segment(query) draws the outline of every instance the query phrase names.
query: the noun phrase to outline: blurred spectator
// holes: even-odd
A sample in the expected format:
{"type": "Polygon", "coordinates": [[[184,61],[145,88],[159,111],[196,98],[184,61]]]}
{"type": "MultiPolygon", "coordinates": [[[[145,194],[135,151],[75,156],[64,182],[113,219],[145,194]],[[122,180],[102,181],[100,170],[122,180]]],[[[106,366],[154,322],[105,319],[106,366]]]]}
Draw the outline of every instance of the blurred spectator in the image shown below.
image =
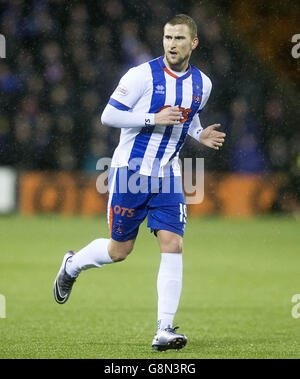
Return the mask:
{"type": "Polygon", "coordinates": [[[229,168],[231,171],[245,173],[260,173],[264,171],[266,167],[265,166],[264,154],[260,144],[259,126],[249,112],[247,101],[244,97],[239,97],[233,101],[231,108],[231,114],[228,129],[230,138],[229,161],[229,168]]]}
{"type": "Polygon", "coordinates": [[[0,66],[0,91],[4,94],[11,94],[11,93],[15,94],[20,90],[20,86],[21,84],[18,79],[16,75],[10,70],[7,64],[1,61],[0,66]]]}
{"type": "Polygon", "coordinates": [[[21,114],[17,114],[14,120],[14,156],[15,154],[14,161],[17,168],[32,168],[32,153],[33,155],[32,138],[33,135],[32,130],[32,125],[28,117],[21,114]]]}
{"type": "Polygon", "coordinates": [[[60,45],[56,42],[50,42],[45,45],[41,51],[44,65],[44,77],[49,84],[54,84],[61,81],[64,75],[64,67],[61,61],[62,57],[62,53],[60,45]]]}
{"type": "Polygon", "coordinates": [[[148,47],[140,41],[139,35],[138,24],[131,21],[127,21],[122,24],[122,29],[120,38],[120,42],[122,51],[122,59],[124,67],[124,71],[132,67],[140,64],[150,60],[153,58],[150,54],[148,47]]]}

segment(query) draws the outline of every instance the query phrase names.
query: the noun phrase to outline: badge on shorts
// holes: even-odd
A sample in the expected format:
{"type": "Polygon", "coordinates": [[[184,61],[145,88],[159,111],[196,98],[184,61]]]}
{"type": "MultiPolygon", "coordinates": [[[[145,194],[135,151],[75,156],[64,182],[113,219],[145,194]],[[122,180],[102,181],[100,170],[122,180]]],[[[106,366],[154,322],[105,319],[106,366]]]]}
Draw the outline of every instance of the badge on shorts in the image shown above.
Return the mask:
{"type": "Polygon", "coordinates": [[[119,235],[122,235],[124,232],[124,228],[119,224],[118,224],[114,226],[114,232],[119,235]]]}

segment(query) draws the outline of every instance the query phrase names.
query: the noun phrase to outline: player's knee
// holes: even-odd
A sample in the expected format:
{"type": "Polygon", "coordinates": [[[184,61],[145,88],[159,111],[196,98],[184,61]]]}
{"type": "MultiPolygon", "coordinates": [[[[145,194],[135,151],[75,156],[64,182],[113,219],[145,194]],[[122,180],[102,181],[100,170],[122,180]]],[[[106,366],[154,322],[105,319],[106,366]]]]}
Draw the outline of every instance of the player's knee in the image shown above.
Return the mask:
{"type": "Polygon", "coordinates": [[[121,251],[119,252],[112,252],[114,253],[110,254],[111,258],[114,262],[120,262],[125,260],[129,254],[131,252],[121,251]]]}
{"type": "Polygon", "coordinates": [[[170,240],[168,243],[164,244],[163,249],[161,249],[162,252],[169,253],[182,253],[182,241],[178,240],[170,240]]]}
{"type": "Polygon", "coordinates": [[[134,241],[119,242],[112,240],[111,241],[110,245],[109,243],[108,251],[111,258],[114,262],[119,262],[125,260],[130,253],[133,249],[134,243],[134,241]]]}
{"type": "Polygon", "coordinates": [[[166,253],[182,253],[182,238],[180,235],[167,231],[158,231],[158,233],[157,233],[160,246],[161,252],[166,253]]]}

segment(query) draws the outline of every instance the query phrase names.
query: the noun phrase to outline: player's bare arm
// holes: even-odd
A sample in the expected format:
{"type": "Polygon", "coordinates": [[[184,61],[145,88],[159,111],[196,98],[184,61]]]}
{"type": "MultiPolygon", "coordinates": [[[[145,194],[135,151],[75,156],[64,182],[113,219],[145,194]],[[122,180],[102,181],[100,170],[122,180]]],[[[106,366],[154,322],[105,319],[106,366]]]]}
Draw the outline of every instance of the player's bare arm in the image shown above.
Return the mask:
{"type": "Polygon", "coordinates": [[[222,132],[219,132],[219,131],[215,129],[218,128],[222,125],[220,124],[214,124],[207,127],[201,132],[200,137],[200,142],[204,145],[213,149],[218,150],[223,144],[225,140],[226,134],[222,132]]]}

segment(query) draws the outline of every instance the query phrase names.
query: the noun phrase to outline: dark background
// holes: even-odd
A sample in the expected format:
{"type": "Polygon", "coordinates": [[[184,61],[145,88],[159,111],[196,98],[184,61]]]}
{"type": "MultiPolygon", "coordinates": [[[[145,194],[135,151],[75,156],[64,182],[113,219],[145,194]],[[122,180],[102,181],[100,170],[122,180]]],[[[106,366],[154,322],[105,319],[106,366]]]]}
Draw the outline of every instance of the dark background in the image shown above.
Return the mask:
{"type": "Polygon", "coordinates": [[[95,172],[97,159],[111,156],[118,142],[120,130],[102,126],[100,120],[101,113],[120,78],[129,68],[162,55],[162,29],[165,22],[177,13],[186,13],[194,18],[198,26],[199,46],[192,56],[191,62],[209,76],[213,83],[212,93],[201,119],[202,124],[220,123],[228,138],[220,152],[211,151],[188,138],[181,152],[182,156],[205,158],[205,169],[214,172],[231,172],[252,174],[279,173],[283,183],[275,209],[291,211],[284,206],[284,199],[292,197],[294,206],[300,198],[300,138],[299,119],[300,59],[294,59],[291,54],[293,35],[300,33],[299,22],[300,17],[299,6],[296,1],[226,1],[163,1],[155,0],[135,1],[131,0],[87,1],[31,0],[0,1],[0,33],[6,37],[7,58],[0,61],[0,165],[11,166],[19,170],[53,170],[95,172]]]}

